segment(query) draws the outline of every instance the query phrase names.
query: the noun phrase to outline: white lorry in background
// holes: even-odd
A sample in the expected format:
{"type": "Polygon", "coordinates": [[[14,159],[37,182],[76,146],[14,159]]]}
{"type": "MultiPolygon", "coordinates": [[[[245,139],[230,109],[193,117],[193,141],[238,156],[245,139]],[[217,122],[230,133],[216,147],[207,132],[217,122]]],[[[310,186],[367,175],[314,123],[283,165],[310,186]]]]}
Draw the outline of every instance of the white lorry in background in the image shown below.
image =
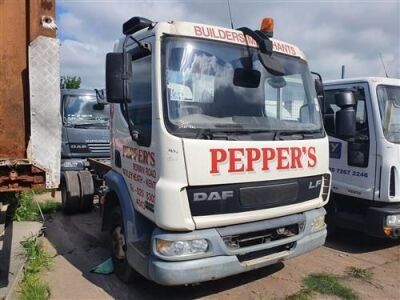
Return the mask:
{"type": "Polygon", "coordinates": [[[324,82],[325,95],[324,112],[324,120],[325,128],[329,136],[330,146],[330,169],[332,173],[332,191],[331,200],[328,205],[329,228],[337,226],[362,231],[375,236],[396,238],[400,237],[400,79],[380,78],[367,78],[346,79],[324,82]]]}
{"type": "MultiPolygon", "coordinates": [[[[216,279],[273,264],[310,251],[324,244],[326,236],[325,211],[323,207],[328,201],[330,183],[328,139],[324,131],[315,88],[304,54],[295,46],[270,38],[272,29],[263,27],[263,32],[242,28],[238,30],[184,22],[154,22],[136,16],[123,25],[124,37],[115,46],[115,52],[106,56],[106,92],[111,114],[111,166],[91,160],[94,176],[97,180],[104,174],[105,186],[99,188],[104,230],[109,230],[112,238],[112,253],[116,274],[126,282],[140,274],[163,285],[180,285],[216,279]]],[[[78,177],[88,179],[88,173],[70,173],[64,185],[63,201],[66,207],[71,202],[79,203],[80,194],[87,195],[86,185],[81,185],[83,192],[76,189],[78,177]]]]}

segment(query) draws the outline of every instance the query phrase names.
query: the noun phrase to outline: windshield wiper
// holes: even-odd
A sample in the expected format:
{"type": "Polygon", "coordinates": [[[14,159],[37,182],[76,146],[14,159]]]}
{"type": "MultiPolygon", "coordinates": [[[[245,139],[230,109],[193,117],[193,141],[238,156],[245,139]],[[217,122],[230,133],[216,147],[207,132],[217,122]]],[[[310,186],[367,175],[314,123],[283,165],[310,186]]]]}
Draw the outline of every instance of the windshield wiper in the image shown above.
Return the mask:
{"type": "Polygon", "coordinates": [[[322,134],[322,131],[320,130],[306,130],[282,131],[282,130],[276,132],[275,140],[284,140],[290,137],[290,139],[292,139],[296,136],[300,137],[297,139],[306,139],[315,138],[316,134],[322,134]]]}
{"type": "Polygon", "coordinates": [[[217,130],[217,131],[207,128],[202,128],[198,130],[195,137],[197,139],[216,140],[228,140],[228,134],[224,131],[217,130]]]}

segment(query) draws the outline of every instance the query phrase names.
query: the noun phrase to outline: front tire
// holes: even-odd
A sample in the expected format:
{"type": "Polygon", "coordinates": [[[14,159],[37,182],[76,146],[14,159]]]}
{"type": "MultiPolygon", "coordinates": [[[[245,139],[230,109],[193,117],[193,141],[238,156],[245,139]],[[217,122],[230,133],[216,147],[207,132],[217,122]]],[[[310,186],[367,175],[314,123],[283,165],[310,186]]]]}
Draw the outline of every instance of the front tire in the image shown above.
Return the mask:
{"type": "Polygon", "coordinates": [[[122,281],[126,283],[130,283],[141,277],[129,264],[127,258],[127,247],[125,231],[121,212],[119,207],[116,207],[112,213],[111,239],[112,251],[112,258],[114,266],[114,271],[117,277],[122,281]]]}
{"type": "Polygon", "coordinates": [[[334,235],[337,230],[337,224],[335,219],[337,212],[337,207],[333,195],[331,195],[331,197],[326,207],[327,214],[326,217],[327,228],[328,236],[330,236],[334,235]]]}
{"type": "Polygon", "coordinates": [[[91,211],[93,208],[94,189],[94,185],[91,173],[89,171],[85,170],[86,171],[79,171],[78,175],[80,186],[80,212],[86,213],[91,211]]]}

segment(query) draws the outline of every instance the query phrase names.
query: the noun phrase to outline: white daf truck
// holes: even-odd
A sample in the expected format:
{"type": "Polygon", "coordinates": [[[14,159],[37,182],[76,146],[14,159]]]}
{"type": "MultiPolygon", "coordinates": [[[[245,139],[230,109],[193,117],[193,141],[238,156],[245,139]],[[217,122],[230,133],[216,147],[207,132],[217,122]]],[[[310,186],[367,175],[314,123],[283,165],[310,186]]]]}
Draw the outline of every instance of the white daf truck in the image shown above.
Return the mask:
{"type": "MultiPolygon", "coordinates": [[[[330,183],[328,139],[324,131],[315,88],[304,54],[295,46],[271,38],[271,27],[256,32],[244,27],[238,30],[183,22],[155,23],[143,18],[134,17],[123,25],[124,38],[115,45],[114,53],[108,53],[106,61],[106,88],[107,100],[111,105],[111,167],[91,161],[94,175],[105,174],[105,187],[100,187],[100,202],[102,206],[103,229],[112,232],[112,254],[116,273],[123,281],[129,281],[139,274],[164,285],[182,285],[216,279],[270,265],[308,252],[324,244],[326,236],[325,213],[323,206],[328,202],[330,183]]],[[[71,195],[67,181],[64,202],[79,201],[79,191],[71,195]]],[[[77,181],[76,174],[71,176],[71,181],[77,181]]]]}
{"type": "Polygon", "coordinates": [[[374,236],[396,238],[400,237],[400,79],[367,77],[365,78],[353,78],[324,82],[325,93],[324,114],[325,128],[329,136],[330,146],[330,169],[332,173],[332,191],[331,200],[328,205],[328,228],[341,227],[358,230],[374,236]]]}

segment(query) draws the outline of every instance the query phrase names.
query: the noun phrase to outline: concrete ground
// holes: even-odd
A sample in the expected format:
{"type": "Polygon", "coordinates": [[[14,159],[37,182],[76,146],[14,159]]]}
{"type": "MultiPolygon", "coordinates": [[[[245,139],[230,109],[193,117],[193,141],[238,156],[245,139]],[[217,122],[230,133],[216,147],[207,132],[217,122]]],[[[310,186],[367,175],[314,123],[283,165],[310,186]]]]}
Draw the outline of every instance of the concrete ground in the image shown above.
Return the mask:
{"type": "Polygon", "coordinates": [[[0,299],[14,299],[15,292],[18,288],[18,283],[23,275],[23,269],[25,261],[25,253],[21,243],[30,237],[39,235],[42,227],[42,224],[38,222],[12,222],[6,229],[5,234],[0,237],[0,299]]]}
{"type": "Polygon", "coordinates": [[[50,286],[52,299],[191,299],[195,298],[230,299],[283,299],[301,289],[301,280],[310,273],[321,272],[327,272],[344,276],[346,268],[351,266],[369,269],[373,274],[373,278],[369,281],[364,281],[357,279],[346,278],[344,282],[358,293],[361,299],[400,299],[399,275],[400,269],[400,245],[398,241],[374,239],[354,232],[340,231],[335,235],[329,238],[325,246],[305,255],[274,266],[227,278],[194,286],[184,287],[164,287],[143,279],[131,285],[127,285],[121,282],[113,275],[101,275],[90,273],[90,269],[110,257],[108,236],[100,232],[100,224],[99,211],[95,209],[92,213],[73,216],[64,216],[60,212],[45,222],[46,230],[45,244],[47,251],[55,255],[54,265],[52,269],[43,273],[42,277],[50,286]]]}

